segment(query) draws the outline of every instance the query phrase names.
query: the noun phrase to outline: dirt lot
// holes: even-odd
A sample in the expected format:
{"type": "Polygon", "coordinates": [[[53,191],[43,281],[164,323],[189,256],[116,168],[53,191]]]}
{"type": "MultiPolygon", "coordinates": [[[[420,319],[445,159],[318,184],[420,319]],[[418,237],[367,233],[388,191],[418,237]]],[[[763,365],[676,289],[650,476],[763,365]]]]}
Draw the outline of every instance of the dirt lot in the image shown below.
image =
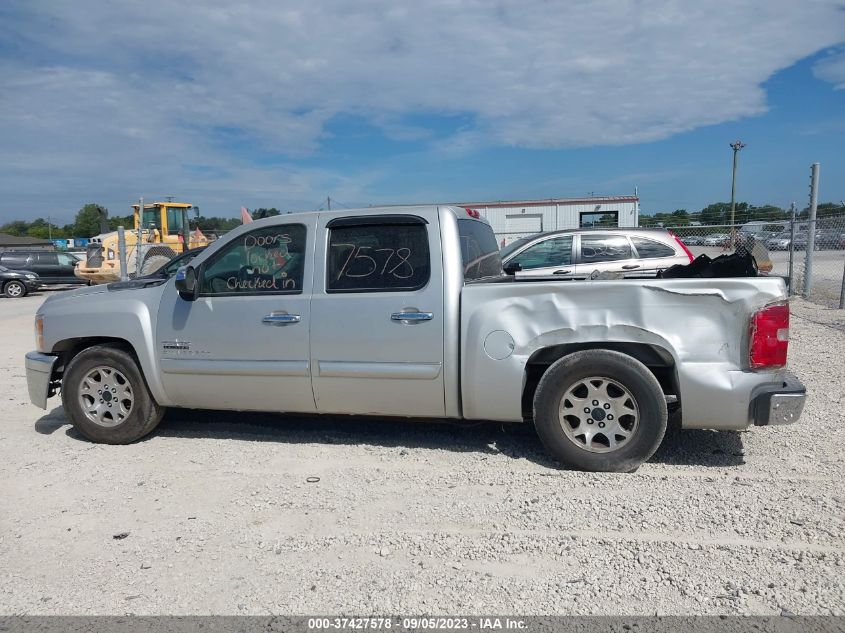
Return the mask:
{"type": "Polygon", "coordinates": [[[33,347],[32,317],[44,295],[0,303],[0,614],[406,613],[625,614],[756,613],[845,614],[845,494],[843,487],[845,444],[845,314],[795,301],[790,364],[811,390],[805,416],[798,426],[754,430],[744,434],[691,431],[670,434],[653,460],[633,475],[595,475],[558,470],[546,457],[532,430],[519,426],[391,423],[172,410],[152,438],[127,447],[100,446],[83,441],[69,426],[56,398],[47,413],[28,404],[22,355],[33,347]]]}

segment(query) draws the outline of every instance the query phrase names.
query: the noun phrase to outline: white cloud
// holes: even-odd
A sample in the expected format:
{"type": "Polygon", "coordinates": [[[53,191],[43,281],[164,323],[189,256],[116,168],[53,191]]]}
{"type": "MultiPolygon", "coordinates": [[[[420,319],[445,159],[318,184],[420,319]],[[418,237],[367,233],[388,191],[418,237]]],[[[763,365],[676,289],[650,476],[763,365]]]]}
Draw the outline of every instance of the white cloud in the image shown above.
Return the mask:
{"type": "MultiPolygon", "coordinates": [[[[318,154],[329,124],[338,114],[364,118],[394,140],[450,145],[458,152],[481,146],[560,148],[659,140],[701,126],[759,114],[767,109],[762,83],[775,72],[843,39],[845,19],[842,1],[742,0],[625,0],[488,2],[481,0],[398,3],[391,0],[315,0],[297,5],[266,0],[236,4],[225,1],[200,3],[157,0],[134,3],[79,2],[22,3],[5,17],[16,47],[0,67],[0,139],[8,167],[0,177],[0,217],[18,213],[7,205],[65,195],[101,199],[101,190],[128,205],[127,192],[154,191],[187,195],[186,189],[226,204],[251,196],[268,204],[295,204],[337,186],[351,199],[377,201],[354,167],[341,175],[298,165],[297,159],[318,154]],[[419,120],[451,116],[462,125],[445,133],[419,120]],[[257,154],[274,156],[271,168],[257,154]]],[[[816,65],[816,75],[843,87],[843,57],[832,57],[816,65]]]]}
{"type": "Polygon", "coordinates": [[[814,75],[818,78],[833,84],[836,90],[841,90],[845,89],[845,50],[840,52],[831,54],[817,62],[813,68],[814,75]]]}

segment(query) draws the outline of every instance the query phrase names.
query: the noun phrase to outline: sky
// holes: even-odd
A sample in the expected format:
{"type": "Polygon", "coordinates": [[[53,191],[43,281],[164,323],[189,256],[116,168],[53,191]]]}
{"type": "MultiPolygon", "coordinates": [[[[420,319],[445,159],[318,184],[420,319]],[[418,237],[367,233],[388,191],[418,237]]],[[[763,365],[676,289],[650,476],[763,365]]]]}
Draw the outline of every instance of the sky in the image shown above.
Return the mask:
{"type": "Polygon", "coordinates": [[[50,216],[59,224],[70,222],[81,205],[94,201],[123,216],[140,195],[149,200],[168,196],[200,206],[203,215],[237,216],[240,206],[304,210],[317,209],[329,195],[339,205],[508,200],[631,194],[637,187],[643,213],[700,208],[730,198],[732,140],[748,144],[740,154],[736,196],[753,204],[807,205],[810,163],[821,162],[821,201],[845,200],[845,0],[567,0],[435,0],[412,3],[393,0],[337,0],[228,2],[4,0],[0,9],[0,222],[50,216]]]}

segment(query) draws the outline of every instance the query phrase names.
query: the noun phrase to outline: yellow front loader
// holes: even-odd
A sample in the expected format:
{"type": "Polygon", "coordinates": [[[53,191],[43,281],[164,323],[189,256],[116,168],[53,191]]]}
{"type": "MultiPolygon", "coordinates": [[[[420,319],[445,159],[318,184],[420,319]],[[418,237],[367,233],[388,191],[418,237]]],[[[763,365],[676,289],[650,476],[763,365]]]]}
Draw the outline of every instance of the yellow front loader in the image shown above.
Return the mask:
{"type": "MultiPolygon", "coordinates": [[[[137,204],[133,205],[134,229],[125,229],[127,276],[132,278],[149,274],[178,254],[190,249],[208,245],[209,241],[198,229],[192,233],[188,224],[188,211],[195,207],[189,203],[171,202],[155,202],[144,205],[142,212],[137,204]]],[[[118,248],[118,232],[114,231],[100,234],[90,239],[86,254],[86,259],[77,265],[75,271],[76,276],[95,284],[119,281],[122,273],[118,248]]]]}

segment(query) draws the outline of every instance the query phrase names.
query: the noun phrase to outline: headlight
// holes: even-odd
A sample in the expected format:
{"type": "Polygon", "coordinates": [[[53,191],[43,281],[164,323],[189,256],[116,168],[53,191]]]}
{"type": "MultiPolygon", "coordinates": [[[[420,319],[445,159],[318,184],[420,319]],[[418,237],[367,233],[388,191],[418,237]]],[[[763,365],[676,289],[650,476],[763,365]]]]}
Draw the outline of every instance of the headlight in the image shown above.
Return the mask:
{"type": "Polygon", "coordinates": [[[33,274],[26,274],[25,277],[29,279],[36,279],[37,277],[37,275],[33,274]]]}
{"type": "Polygon", "coordinates": [[[44,337],[44,318],[42,314],[37,314],[35,318],[35,331],[36,347],[37,351],[41,352],[45,352],[44,337]]]}

